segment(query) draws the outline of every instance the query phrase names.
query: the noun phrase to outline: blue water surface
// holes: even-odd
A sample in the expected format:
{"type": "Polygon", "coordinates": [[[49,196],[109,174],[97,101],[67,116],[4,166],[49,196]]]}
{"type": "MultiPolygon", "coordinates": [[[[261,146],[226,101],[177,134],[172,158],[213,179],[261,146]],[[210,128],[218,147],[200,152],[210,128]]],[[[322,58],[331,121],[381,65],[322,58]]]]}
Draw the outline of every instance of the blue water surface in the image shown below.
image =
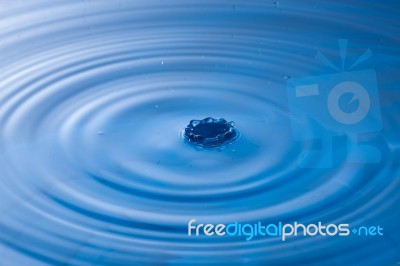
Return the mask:
{"type": "MultiPolygon", "coordinates": [[[[70,265],[398,265],[400,261],[400,91],[400,1],[339,1],[284,0],[280,1],[243,0],[239,1],[177,1],[173,0],[125,1],[0,0],[0,266],[70,265]],[[295,138],[299,134],[324,135],[326,127],[317,128],[298,120],[288,103],[287,84],[293,79],[374,69],[379,97],[379,128],[348,141],[346,136],[335,136],[334,142],[324,154],[331,159],[331,167],[320,167],[324,157],[316,157],[306,166],[299,164],[305,151],[322,143],[295,138]],[[187,222],[193,218],[206,223],[254,223],[258,222],[347,223],[353,226],[380,226],[384,228],[384,236],[312,237],[293,237],[284,242],[278,237],[257,237],[249,241],[242,237],[188,237],[187,222]],[[240,138],[218,149],[198,149],[183,141],[182,131],[190,121],[208,117],[224,118],[235,123],[240,138]],[[368,163],[349,162],[346,155],[359,141],[374,144],[380,155],[368,163]],[[350,67],[368,48],[373,55],[350,70],[350,67]],[[338,40],[348,40],[345,60],[342,64],[338,40]],[[314,59],[318,52],[324,54],[337,69],[314,59]]],[[[310,105],[305,119],[312,121],[313,114],[321,112],[318,105],[310,105]]],[[[346,110],[351,113],[360,104],[356,102],[346,110]]],[[[353,103],[349,97],[342,99],[344,105],[353,103]]]]}

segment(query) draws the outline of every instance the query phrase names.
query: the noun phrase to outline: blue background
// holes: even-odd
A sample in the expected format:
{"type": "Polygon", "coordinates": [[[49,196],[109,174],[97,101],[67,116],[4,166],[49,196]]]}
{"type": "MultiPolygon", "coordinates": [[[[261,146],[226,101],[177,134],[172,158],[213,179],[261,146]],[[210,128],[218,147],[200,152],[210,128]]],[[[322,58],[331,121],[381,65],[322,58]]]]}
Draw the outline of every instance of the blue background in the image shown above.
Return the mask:
{"type": "Polygon", "coordinates": [[[398,265],[400,261],[400,189],[400,95],[399,91],[400,47],[400,5],[398,1],[167,1],[61,1],[57,0],[13,1],[1,0],[0,8],[0,265],[192,265],[201,264],[238,265],[398,265]],[[325,130],[323,123],[317,128],[305,122],[299,130],[291,130],[296,117],[288,105],[287,84],[291,79],[341,73],[315,60],[318,50],[337,66],[341,66],[338,39],[349,39],[344,71],[369,48],[374,56],[351,70],[375,69],[379,96],[381,130],[363,134],[356,140],[378,148],[382,156],[379,163],[348,163],[347,154],[355,144],[345,136],[336,136],[330,150],[311,160],[317,164],[327,156],[332,156],[332,166],[327,168],[301,168],[298,163],[305,151],[323,145],[317,141],[296,141],[296,134],[325,130]],[[379,225],[384,228],[384,236],[312,237],[293,237],[284,242],[278,237],[257,237],[248,242],[242,237],[187,237],[187,222],[193,218],[206,223],[258,222],[349,223],[351,227],[379,225]],[[237,141],[221,149],[200,149],[192,147],[182,140],[181,132],[191,119],[202,119],[209,116],[234,121],[241,135],[237,141]]]}

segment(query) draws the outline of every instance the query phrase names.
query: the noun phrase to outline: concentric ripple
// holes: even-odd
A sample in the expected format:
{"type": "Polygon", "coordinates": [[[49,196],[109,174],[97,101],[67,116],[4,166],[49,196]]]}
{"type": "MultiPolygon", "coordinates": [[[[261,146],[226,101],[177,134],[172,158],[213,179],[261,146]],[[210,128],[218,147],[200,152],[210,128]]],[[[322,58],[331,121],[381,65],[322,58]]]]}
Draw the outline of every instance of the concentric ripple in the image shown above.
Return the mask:
{"type": "MultiPolygon", "coordinates": [[[[0,264],[11,265],[175,265],[213,264],[218,265],[357,265],[395,265],[399,258],[400,232],[397,225],[399,218],[400,110],[398,86],[400,25],[398,20],[399,6],[391,1],[351,1],[344,3],[329,1],[310,3],[305,1],[60,1],[5,1],[0,11],[0,69],[0,211],[0,264]],[[317,51],[322,51],[334,60],[340,58],[337,46],[338,38],[349,38],[348,59],[356,58],[369,47],[375,56],[359,68],[373,68],[377,72],[383,129],[348,141],[343,136],[334,141],[334,168],[299,168],[298,161],[303,159],[304,152],[319,143],[294,141],[291,125],[295,118],[289,111],[285,84],[290,78],[334,73],[313,59],[317,51]],[[278,238],[259,237],[247,242],[244,238],[187,237],[187,222],[194,218],[204,223],[259,222],[348,223],[352,225],[382,225],[386,234],[380,238],[296,238],[283,242],[278,238]],[[194,149],[182,140],[181,132],[192,119],[206,117],[225,118],[235,122],[236,134],[207,142],[197,141],[200,146],[217,146],[228,143],[223,149],[194,149]],[[364,142],[373,143],[381,152],[381,162],[376,164],[351,164],[346,161],[346,150],[364,142]]],[[[318,130],[304,123],[304,132],[318,130]]]]}

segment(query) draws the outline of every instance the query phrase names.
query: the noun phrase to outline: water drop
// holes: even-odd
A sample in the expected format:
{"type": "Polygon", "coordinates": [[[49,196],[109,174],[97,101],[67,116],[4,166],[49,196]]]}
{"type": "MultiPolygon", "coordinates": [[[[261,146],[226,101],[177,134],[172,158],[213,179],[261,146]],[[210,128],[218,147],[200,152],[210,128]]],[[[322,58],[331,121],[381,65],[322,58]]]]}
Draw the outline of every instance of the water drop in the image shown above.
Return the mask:
{"type": "Polygon", "coordinates": [[[233,122],[228,122],[222,118],[215,119],[210,117],[208,117],[202,120],[191,120],[188,126],[184,129],[183,134],[184,139],[193,145],[202,147],[207,148],[218,147],[223,146],[232,142],[238,138],[239,134],[235,127],[233,122]]]}

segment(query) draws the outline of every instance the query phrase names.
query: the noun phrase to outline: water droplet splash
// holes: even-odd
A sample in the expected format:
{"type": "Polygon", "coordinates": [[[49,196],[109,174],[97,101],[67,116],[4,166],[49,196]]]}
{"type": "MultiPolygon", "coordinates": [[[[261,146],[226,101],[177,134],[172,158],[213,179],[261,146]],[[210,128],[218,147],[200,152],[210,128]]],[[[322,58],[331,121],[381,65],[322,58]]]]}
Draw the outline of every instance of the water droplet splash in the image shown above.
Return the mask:
{"type": "Polygon", "coordinates": [[[219,147],[224,146],[234,141],[238,138],[239,134],[237,130],[233,121],[229,122],[222,118],[215,119],[210,117],[200,120],[191,120],[188,126],[184,129],[183,134],[184,139],[188,142],[193,145],[202,147],[207,148],[219,147]]]}

